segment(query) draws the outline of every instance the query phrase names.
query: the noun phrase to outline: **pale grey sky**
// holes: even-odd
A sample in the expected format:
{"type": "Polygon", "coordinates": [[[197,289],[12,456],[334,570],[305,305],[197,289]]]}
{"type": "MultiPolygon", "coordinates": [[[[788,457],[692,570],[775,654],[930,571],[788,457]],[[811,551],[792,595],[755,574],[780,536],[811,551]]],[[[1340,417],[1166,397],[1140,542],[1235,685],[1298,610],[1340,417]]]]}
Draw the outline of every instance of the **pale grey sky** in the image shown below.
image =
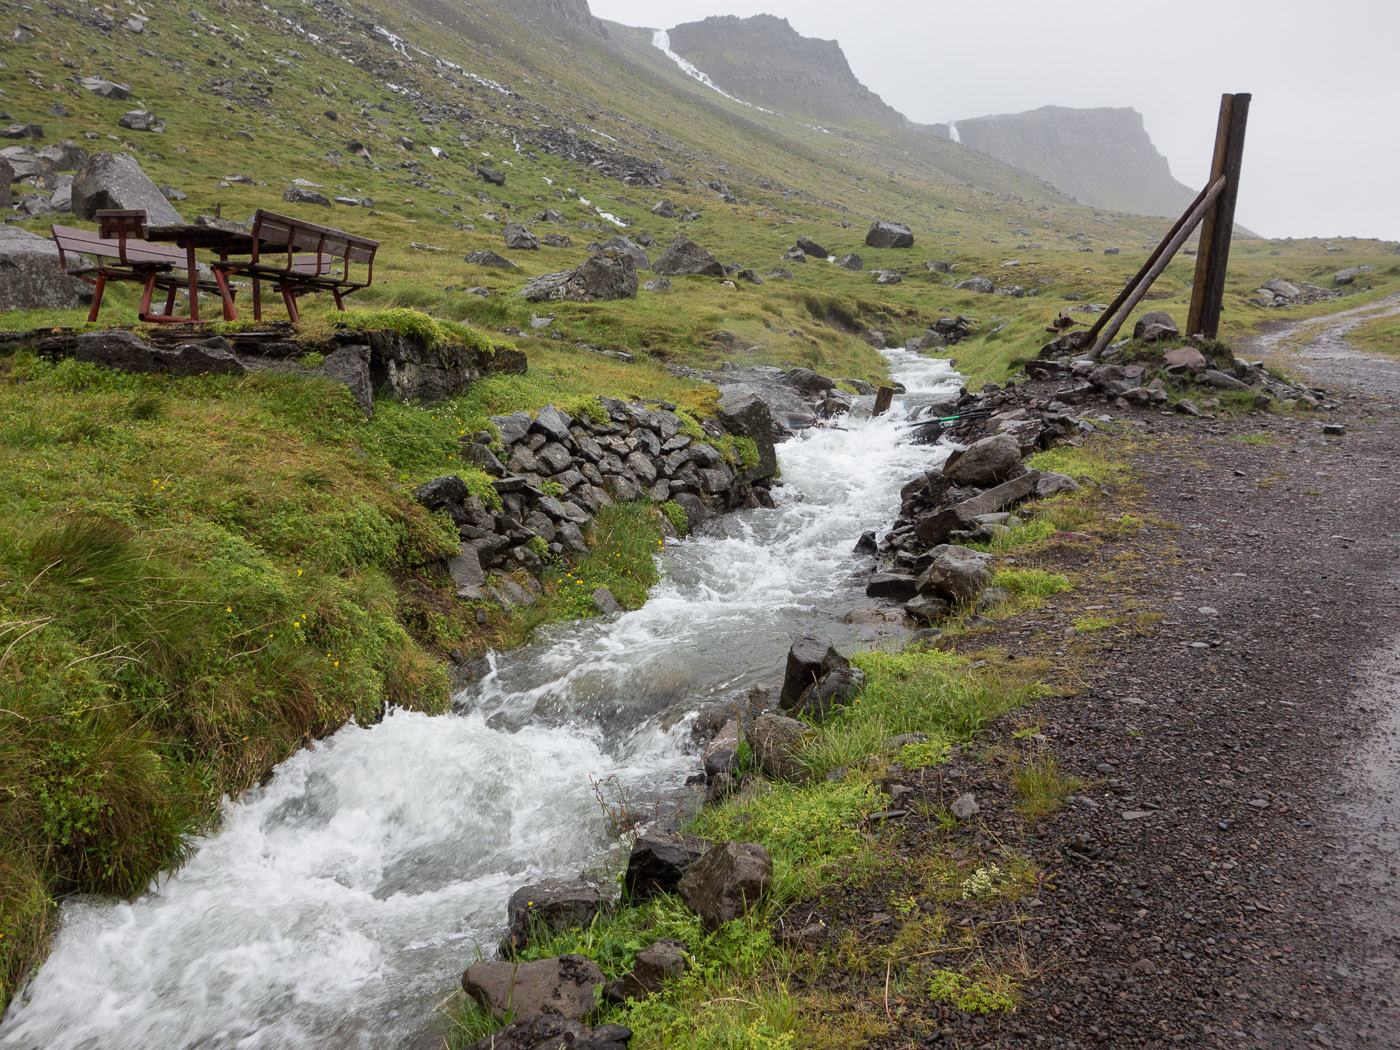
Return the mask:
{"type": "Polygon", "coordinates": [[[859,3],[843,0],[589,0],[595,15],[628,25],[664,28],[716,14],[781,16],[804,36],[839,40],[857,78],[910,119],[930,123],[1033,109],[1043,105],[1133,107],[1143,114],[1147,131],[1179,180],[1198,189],[1208,173],[1220,96],[1224,92],[1252,92],[1237,219],[1266,237],[1353,236],[1400,240],[1400,4],[1393,0],[1275,0],[1267,4],[1234,0],[1183,0],[1143,6],[1105,0],[999,0],[994,4],[893,0],[859,3]]]}

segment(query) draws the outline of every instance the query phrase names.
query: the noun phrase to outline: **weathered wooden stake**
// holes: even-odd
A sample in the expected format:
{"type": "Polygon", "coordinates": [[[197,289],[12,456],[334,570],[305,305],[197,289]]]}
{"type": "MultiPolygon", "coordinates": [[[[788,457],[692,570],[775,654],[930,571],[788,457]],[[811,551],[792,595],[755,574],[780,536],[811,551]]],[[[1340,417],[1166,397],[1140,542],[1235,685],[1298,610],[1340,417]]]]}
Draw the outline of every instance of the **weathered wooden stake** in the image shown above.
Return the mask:
{"type": "Polygon", "coordinates": [[[1252,96],[1247,93],[1223,94],[1218,124],[1216,145],[1210,181],[1225,175],[1227,186],[1203,220],[1186,333],[1216,338],[1223,302],[1224,286],[1231,242],[1249,105],[1252,96]]]}
{"type": "Polygon", "coordinates": [[[876,398],[872,412],[872,416],[879,416],[883,414],[890,408],[895,391],[893,388],[882,386],[877,391],[876,398]]]}

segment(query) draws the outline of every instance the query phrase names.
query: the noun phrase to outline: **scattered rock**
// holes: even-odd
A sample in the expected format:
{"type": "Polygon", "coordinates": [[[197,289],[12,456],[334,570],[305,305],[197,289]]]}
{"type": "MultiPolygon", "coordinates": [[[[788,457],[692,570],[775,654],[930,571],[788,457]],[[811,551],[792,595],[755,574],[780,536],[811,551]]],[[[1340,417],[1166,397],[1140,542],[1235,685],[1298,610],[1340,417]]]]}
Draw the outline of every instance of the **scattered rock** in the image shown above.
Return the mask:
{"type": "Polygon", "coordinates": [[[589,258],[572,270],[543,275],[530,281],[518,295],[534,302],[553,301],[591,302],[636,297],[639,280],[632,258],[625,252],[617,249],[605,249],[589,258]]]}
{"type": "Polygon", "coordinates": [[[464,257],[464,261],[470,264],[487,267],[515,269],[519,268],[517,264],[510,260],[491,250],[478,250],[467,253],[464,257]]]}
{"type": "Polygon", "coordinates": [[[953,285],[954,290],[965,290],[983,294],[992,294],[996,291],[993,282],[986,278],[978,276],[969,278],[953,285]]]}
{"type": "MultiPolygon", "coordinates": [[[[92,300],[92,287],[77,278],[65,275],[61,269],[57,246],[50,240],[8,224],[0,224],[0,310],[23,309],[74,309],[92,300]]],[[[0,202],[8,196],[9,188],[8,183],[0,189],[0,202]]]]}
{"type": "Polygon", "coordinates": [[[725,276],[724,267],[715,256],[697,245],[681,233],[653,264],[653,269],[656,273],[667,276],[700,275],[721,278],[725,276]]]}
{"type": "Polygon", "coordinates": [[[1163,311],[1151,311],[1141,316],[1134,325],[1133,336],[1136,341],[1151,342],[1180,337],[1179,329],[1169,314],[1163,311]]]}
{"type": "Polygon", "coordinates": [[[686,871],[677,889],[683,902],[700,916],[706,929],[713,930],[726,922],[742,916],[760,900],[772,878],[773,870],[771,858],[763,847],[756,843],[722,842],[708,851],[686,871]]]}
{"type": "Polygon", "coordinates": [[[992,485],[1004,480],[1022,469],[1020,443],[1008,434],[997,434],[974,443],[956,457],[950,457],[942,473],[958,484],[982,487],[992,485]]]}
{"type": "Polygon", "coordinates": [[[704,853],[709,844],[690,836],[655,831],[638,838],[633,844],[623,882],[629,900],[633,902],[646,899],[658,893],[675,893],[683,875],[704,853]]]}
{"type": "MultiPolygon", "coordinates": [[[[542,1015],[522,1018],[470,1045],[466,1050],[560,1050],[561,1046],[573,1050],[626,1050],[632,1034],[630,1029],[620,1025],[610,1024],[590,1029],[579,1022],[556,1015],[542,1015]]],[[[434,1035],[434,1048],[442,1042],[441,1035],[434,1035]]]]}
{"type": "Polygon", "coordinates": [[[333,205],[328,197],[314,190],[306,189],[295,185],[290,187],[284,192],[282,200],[289,203],[312,205],[329,208],[333,205]]]}
{"type": "Polygon", "coordinates": [[[760,769],[773,779],[791,779],[802,775],[803,768],[794,757],[801,743],[811,730],[811,726],[792,718],[766,711],[751,723],[746,731],[747,742],[760,769]]]}
{"type": "Polygon", "coordinates": [[[150,110],[132,110],[122,115],[118,120],[119,126],[130,130],[153,133],[162,133],[165,129],[165,123],[150,110]]]}
{"type": "Polygon", "coordinates": [[[870,227],[865,240],[866,245],[875,248],[908,248],[914,246],[914,237],[910,228],[902,224],[884,221],[877,221],[870,227]]]}
{"type": "Polygon", "coordinates": [[[507,931],[501,945],[502,956],[511,956],[525,949],[533,941],[575,926],[586,926],[600,912],[604,910],[606,903],[597,885],[585,880],[552,880],[523,887],[512,894],[507,906],[507,931]]]}
{"type": "Polygon", "coordinates": [[[97,211],[108,209],[146,210],[148,225],[177,225],[183,222],[180,215],[145,174],[132,156],[122,153],[96,153],[91,155],[76,176],[72,188],[72,212],[80,219],[95,220],[97,211]]]}
{"type": "Polygon", "coordinates": [[[567,955],[562,957],[521,963],[506,961],[477,963],[467,968],[461,979],[462,989],[498,1020],[511,1016],[553,1015],[577,1022],[589,1015],[596,1007],[596,988],[603,983],[603,974],[596,964],[580,955],[567,955]]]}
{"type": "Polygon", "coordinates": [[[918,581],[919,593],[942,599],[956,605],[971,602],[987,587],[991,580],[990,555],[961,546],[952,545],[943,547],[918,581]]]}
{"type": "Polygon", "coordinates": [[[503,239],[506,246],[513,250],[539,250],[539,242],[535,235],[521,223],[507,223],[503,231],[503,239]]]}

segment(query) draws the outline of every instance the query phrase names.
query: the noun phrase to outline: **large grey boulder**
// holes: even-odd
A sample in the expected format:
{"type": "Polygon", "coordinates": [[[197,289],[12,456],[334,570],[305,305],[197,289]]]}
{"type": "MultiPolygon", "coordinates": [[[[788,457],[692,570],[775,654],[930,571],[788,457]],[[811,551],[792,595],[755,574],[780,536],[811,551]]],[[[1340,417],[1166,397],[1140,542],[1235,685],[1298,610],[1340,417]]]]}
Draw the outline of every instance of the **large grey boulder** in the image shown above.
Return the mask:
{"type": "Polygon", "coordinates": [[[331,200],[317,191],[294,185],[285,190],[282,198],[284,202],[310,205],[329,208],[333,206],[331,200]]]}
{"type": "Polygon", "coordinates": [[[1021,468],[1021,452],[1019,442],[1009,434],[997,434],[974,443],[945,466],[943,473],[956,484],[983,487],[994,485],[1010,476],[1021,468]]]}
{"type": "Polygon", "coordinates": [[[854,271],[861,271],[863,268],[863,259],[857,254],[853,253],[849,253],[842,256],[836,260],[836,265],[854,271]]]}
{"type": "MultiPolygon", "coordinates": [[[[524,1017],[470,1045],[466,1050],[560,1050],[561,1046],[573,1050],[626,1050],[632,1034],[631,1030],[622,1025],[608,1024],[590,1028],[577,1021],[569,1020],[557,1015],[540,1015],[524,1017]]],[[[441,1035],[435,1033],[427,1045],[435,1049],[444,1044],[441,1035]]]]}
{"type": "Polygon", "coordinates": [[[974,600],[990,584],[991,574],[989,564],[991,555],[960,546],[946,546],[937,555],[930,566],[919,579],[920,594],[943,599],[953,604],[963,604],[974,600]]]}
{"type": "Polygon", "coordinates": [[[78,86],[103,98],[122,101],[130,98],[130,86],[119,84],[101,77],[81,77],[76,79],[78,86]]]}
{"type": "Polygon", "coordinates": [[[602,243],[601,248],[605,250],[614,249],[622,251],[629,255],[638,271],[646,271],[651,270],[651,264],[645,250],[625,236],[617,235],[602,243]]]}
{"type": "Polygon", "coordinates": [[[76,172],[85,165],[89,157],[89,151],[70,140],[66,139],[61,142],[44,147],[35,154],[37,160],[45,164],[54,172],[76,172]]]}
{"type": "Polygon", "coordinates": [[[954,290],[964,290],[971,291],[981,294],[994,294],[995,287],[992,281],[984,277],[977,276],[964,280],[953,285],[954,290]]]}
{"type": "Polygon", "coordinates": [[[793,642],[788,653],[778,706],[785,711],[795,706],[802,693],[828,673],[838,668],[848,666],[848,662],[835,648],[829,639],[813,635],[803,635],[793,642]]]}
{"type": "Polygon", "coordinates": [[[532,279],[518,295],[532,302],[555,301],[591,302],[636,297],[639,284],[639,280],[634,262],[626,252],[615,249],[605,249],[571,270],[548,274],[532,279]]]}
{"type": "Polygon", "coordinates": [[[0,209],[9,209],[13,203],[11,185],[14,180],[14,170],[7,160],[0,158],[0,209]]]}
{"type": "Polygon", "coordinates": [[[92,288],[77,278],[66,276],[61,270],[58,250],[54,242],[13,226],[0,224],[0,310],[23,309],[74,309],[91,301],[92,288]]]}
{"type": "Polygon", "coordinates": [[[153,112],[149,110],[140,109],[126,112],[118,120],[119,126],[130,130],[153,133],[163,133],[165,129],[165,122],[153,112]]]}
{"type": "Polygon", "coordinates": [[[467,253],[464,257],[464,261],[470,264],[486,267],[509,269],[519,269],[517,264],[492,250],[477,250],[467,253]]]}
{"type": "Polygon", "coordinates": [[[597,989],[603,982],[603,975],[597,964],[579,955],[567,955],[561,957],[521,963],[505,961],[477,963],[467,968],[461,979],[462,989],[498,1020],[511,1016],[525,1016],[549,1014],[576,1021],[581,1020],[593,1011],[597,1003],[597,989]]]}
{"type": "Polygon", "coordinates": [[[877,221],[870,227],[865,240],[866,245],[875,248],[907,248],[914,246],[914,236],[909,227],[903,224],[884,221],[877,221]]]}
{"type": "Polygon", "coordinates": [[[149,226],[183,224],[181,216],[143,171],[135,159],[128,154],[97,153],[90,156],[75,178],[72,189],[72,206],[74,215],[83,220],[95,220],[97,210],[116,209],[145,209],[149,226]]]}
{"type": "Polygon", "coordinates": [[[723,266],[714,255],[697,245],[683,234],[680,234],[655,261],[652,268],[656,273],[669,276],[700,275],[714,277],[721,277],[725,275],[723,266]]]}
{"type": "Polygon", "coordinates": [[[745,735],[754,759],[765,774],[774,779],[795,779],[803,775],[804,769],[797,757],[803,742],[811,731],[811,726],[795,719],[771,712],[764,712],[748,726],[745,735]]]}
{"type": "Polygon", "coordinates": [[[757,904],[771,881],[773,872],[772,860],[766,850],[757,843],[722,842],[713,847],[686,872],[679,885],[679,893],[684,903],[700,916],[706,929],[714,930],[725,922],[741,917],[757,904]]]}
{"type": "Polygon", "coordinates": [[[796,240],[796,246],[808,256],[812,256],[825,259],[829,256],[827,249],[808,237],[804,236],[799,236],[796,240]]]}
{"type": "Polygon", "coordinates": [[[596,883],[584,880],[549,880],[523,887],[512,894],[507,906],[507,931],[501,946],[502,956],[509,956],[525,949],[534,939],[546,937],[574,926],[587,926],[608,904],[596,883]]]}
{"type": "Polygon", "coordinates": [[[205,343],[182,343],[172,347],[150,344],[133,332],[122,330],[103,330],[54,337],[42,340],[36,346],[36,351],[42,356],[54,359],[69,357],[81,361],[138,373],[161,373],[178,376],[188,376],[217,373],[241,374],[247,371],[246,365],[227,347],[226,341],[217,338],[205,343]]]}
{"type": "Polygon", "coordinates": [[[507,223],[503,231],[503,239],[506,247],[515,250],[539,250],[539,242],[535,235],[521,223],[507,223]]]}

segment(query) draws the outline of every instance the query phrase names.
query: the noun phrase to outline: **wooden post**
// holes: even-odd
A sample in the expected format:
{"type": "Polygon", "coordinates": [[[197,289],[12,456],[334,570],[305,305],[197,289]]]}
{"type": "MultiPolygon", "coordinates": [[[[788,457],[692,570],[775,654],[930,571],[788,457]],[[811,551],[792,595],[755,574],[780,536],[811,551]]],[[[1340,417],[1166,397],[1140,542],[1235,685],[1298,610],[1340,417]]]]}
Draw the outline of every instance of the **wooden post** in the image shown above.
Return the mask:
{"type": "Polygon", "coordinates": [[[1186,331],[1209,338],[1216,338],[1223,301],[1224,286],[1234,222],[1234,217],[1248,112],[1251,95],[1247,93],[1222,95],[1215,151],[1210,179],[1212,183],[1222,175],[1226,178],[1226,187],[1203,220],[1193,290],[1186,331]]]}
{"type": "Polygon", "coordinates": [[[872,416],[877,417],[883,414],[890,408],[895,391],[890,387],[881,386],[878,390],[872,412],[872,416]]]}

